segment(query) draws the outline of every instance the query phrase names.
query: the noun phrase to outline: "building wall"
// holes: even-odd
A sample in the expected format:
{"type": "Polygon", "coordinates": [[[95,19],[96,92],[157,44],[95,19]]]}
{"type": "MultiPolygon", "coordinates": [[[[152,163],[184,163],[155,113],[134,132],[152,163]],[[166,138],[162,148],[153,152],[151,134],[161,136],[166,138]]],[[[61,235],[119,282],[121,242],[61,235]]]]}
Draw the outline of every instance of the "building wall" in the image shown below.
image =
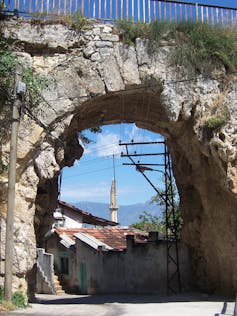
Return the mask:
{"type": "MultiPolygon", "coordinates": [[[[55,266],[56,273],[59,277],[64,290],[69,293],[93,294],[98,293],[155,293],[166,294],[166,282],[167,278],[166,267],[167,254],[166,256],[166,243],[163,241],[156,241],[143,244],[138,244],[134,243],[132,236],[127,236],[127,249],[123,251],[110,251],[96,250],[77,239],[76,246],[69,249],[60,244],[58,236],[54,235],[47,241],[47,251],[54,254],[55,266]],[[68,258],[69,268],[67,273],[62,273],[61,262],[62,258],[68,258]]],[[[188,250],[183,243],[179,243],[180,267],[183,290],[190,289],[191,279],[188,250]]]]}
{"type": "MultiPolygon", "coordinates": [[[[166,293],[166,281],[167,277],[166,268],[166,243],[163,241],[137,245],[129,241],[127,250],[123,251],[109,251],[107,252],[94,250],[78,240],[76,245],[77,259],[77,265],[80,266],[83,262],[86,268],[87,294],[100,293],[166,293]]],[[[189,257],[187,249],[184,244],[179,243],[180,261],[180,267],[182,279],[183,289],[190,289],[190,280],[189,257]]],[[[81,276],[79,270],[78,285],[81,290],[81,276]]]]}
{"type": "Polygon", "coordinates": [[[68,293],[75,293],[75,294],[79,293],[78,283],[79,285],[77,270],[76,252],[74,246],[69,249],[65,247],[60,243],[60,239],[57,235],[53,235],[48,240],[46,244],[46,251],[54,255],[54,268],[55,274],[59,276],[59,279],[62,286],[64,290],[68,293]],[[64,271],[63,272],[62,260],[66,260],[64,259],[68,259],[68,272],[64,271]]]}
{"type": "Polygon", "coordinates": [[[65,220],[64,227],[69,228],[81,228],[82,226],[83,219],[81,214],[77,214],[74,212],[62,207],[63,211],[63,213],[65,220]]]}

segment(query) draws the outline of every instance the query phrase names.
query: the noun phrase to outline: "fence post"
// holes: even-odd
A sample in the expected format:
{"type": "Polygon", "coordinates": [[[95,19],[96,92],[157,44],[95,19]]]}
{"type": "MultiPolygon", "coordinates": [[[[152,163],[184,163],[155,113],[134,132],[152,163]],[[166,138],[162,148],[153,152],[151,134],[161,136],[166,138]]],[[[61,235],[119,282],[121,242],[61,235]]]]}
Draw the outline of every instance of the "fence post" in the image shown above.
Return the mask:
{"type": "Polygon", "coordinates": [[[196,22],[198,22],[199,18],[199,14],[198,10],[199,12],[198,3],[196,3],[195,6],[196,22]]]}

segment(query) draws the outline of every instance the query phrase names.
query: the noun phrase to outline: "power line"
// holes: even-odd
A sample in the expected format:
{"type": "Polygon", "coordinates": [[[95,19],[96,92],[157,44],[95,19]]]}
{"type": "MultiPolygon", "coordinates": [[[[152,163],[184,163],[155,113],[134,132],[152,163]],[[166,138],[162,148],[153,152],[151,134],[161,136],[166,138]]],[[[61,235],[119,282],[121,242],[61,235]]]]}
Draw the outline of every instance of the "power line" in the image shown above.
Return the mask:
{"type": "Polygon", "coordinates": [[[117,144],[120,142],[115,142],[113,143],[112,143],[104,145],[99,146],[95,145],[95,147],[94,151],[100,151],[100,149],[110,148],[111,147],[115,147],[113,146],[117,144]]]}
{"type": "MultiPolygon", "coordinates": [[[[65,179],[79,177],[83,175],[91,174],[101,172],[105,170],[113,169],[113,167],[106,167],[108,168],[99,169],[87,172],[81,173],[77,174],[79,175],[74,175],[76,174],[69,176],[63,178],[65,179]]],[[[122,164],[119,164],[114,166],[117,168],[119,168],[123,166],[122,164]]]]}
{"type": "MultiPolygon", "coordinates": [[[[202,78],[207,79],[208,78],[212,80],[216,80],[224,77],[233,75],[237,74],[237,70],[232,72],[227,73],[229,74],[222,74],[209,77],[205,75],[201,74],[191,78],[176,80],[171,80],[169,81],[163,80],[163,84],[172,85],[170,84],[186,83],[190,82],[195,81],[202,78]]],[[[154,83],[152,84],[135,86],[126,88],[126,90],[117,90],[110,93],[113,94],[119,93],[123,94],[123,92],[142,90],[149,88],[160,87],[162,83],[154,83]]],[[[102,96],[102,94],[89,94],[91,95],[86,95],[77,97],[76,99],[84,99],[88,98],[91,100],[95,99],[100,96],[102,96]]],[[[42,100],[56,113],[58,112],[52,107],[52,106],[38,90],[36,91],[35,89],[35,91],[42,100]]],[[[110,94],[109,92],[108,95],[110,94]]]]}
{"type": "Polygon", "coordinates": [[[96,158],[83,161],[80,160],[79,163],[82,164],[88,164],[92,162],[93,164],[93,161],[99,160],[103,161],[101,160],[103,159],[107,160],[112,158],[112,156],[120,156],[120,154],[111,154],[111,155],[99,157],[96,158]]]}
{"type": "MultiPolygon", "coordinates": [[[[35,116],[29,108],[25,106],[26,114],[29,116],[40,126],[52,137],[56,139],[60,142],[65,146],[63,142],[57,137],[53,135],[46,125],[35,116]]],[[[200,77],[204,78],[204,75],[200,75],[193,78],[178,80],[164,81],[165,84],[173,84],[189,82],[194,81],[200,78],[200,77]]],[[[160,86],[160,84],[156,83],[157,84],[153,84],[144,86],[139,86],[131,88],[124,90],[115,91],[112,93],[116,93],[120,92],[120,93],[128,91],[135,91],[140,90],[151,87],[160,86]]],[[[57,112],[54,108],[37,89],[33,89],[37,94],[48,106],[50,108],[57,114],[57,112]]],[[[231,75],[237,74],[237,72],[232,72],[228,74],[216,75],[209,79],[216,79],[224,77],[231,75]]],[[[86,95],[84,96],[78,97],[78,99],[84,99],[88,97],[92,100],[97,97],[99,96],[97,95],[94,96],[90,95],[86,95]]],[[[95,152],[99,151],[100,148],[109,148],[114,146],[112,145],[105,145],[103,146],[98,147],[93,151],[95,152]]],[[[150,99],[149,102],[150,104],[150,99]]]]}
{"type": "Polygon", "coordinates": [[[23,108],[23,112],[36,122],[37,124],[45,130],[46,134],[59,141],[63,146],[65,149],[65,145],[63,141],[56,136],[51,133],[51,132],[46,125],[37,118],[28,107],[24,104],[23,108]]]}

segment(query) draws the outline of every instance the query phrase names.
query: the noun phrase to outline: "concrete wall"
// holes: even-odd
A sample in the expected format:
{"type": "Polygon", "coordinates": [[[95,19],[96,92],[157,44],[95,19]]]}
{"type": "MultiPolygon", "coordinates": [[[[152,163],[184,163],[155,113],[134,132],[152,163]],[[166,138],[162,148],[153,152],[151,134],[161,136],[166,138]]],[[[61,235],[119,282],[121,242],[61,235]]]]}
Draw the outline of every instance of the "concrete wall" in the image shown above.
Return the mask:
{"type": "Polygon", "coordinates": [[[64,290],[68,293],[75,293],[75,294],[79,293],[79,283],[77,270],[76,252],[74,246],[69,249],[65,247],[59,242],[60,240],[58,236],[57,235],[53,235],[47,240],[46,247],[46,251],[53,254],[54,256],[54,269],[55,273],[59,278],[61,284],[64,290]],[[68,269],[68,273],[62,273],[61,258],[68,258],[69,265],[68,269]]]}
{"type": "MultiPolygon", "coordinates": [[[[76,244],[77,258],[77,264],[84,262],[86,266],[87,293],[91,294],[96,293],[165,293],[167,289],[166,284],[167,280],[166,265],[166,244],[164,241],[152,242],[148,244],[134,244],[129,240],[127,250],[123,251],[96,251],[90,248],[78,240],[76,244]]],[[[186,245],[179,243],[180,261],[180,266],[183,288],[187,290],[190,286],[189,256],[186,245]]],[[[79,272],[79,288],[81,288],[81,277],[79,272]]],[[[173,265],[173,272],[175,268],[173,265]]]]}
{"type": "MultiPolygon", "coordinates": [[[[166,245],[165,241],[156,241],[143,244],[137,244],[133,242],[132,236],[127,236],[127,249],[123,251],[103,251],[102,249],[97,251],[79,240],[76,241],[76,246],[71,249],[66,248],[60,244],[57,236],[52,236],[47,243],[47,251],[54,254],[55,260],[55,271],[59,276],[64,290],[69,293],[81,293],[85,294],[106,293],[162,293],[166,294],[167,287],[166,286],[167,279],[166,266],[166,245]],[[69,257],[69,274],[61,274],[60,259],[62,256],[69,257]]],[[[190,288],[190,279],[189,256],[187,248],[183,243],[179,243],[180,267],[183,290],[190,288]]]]}

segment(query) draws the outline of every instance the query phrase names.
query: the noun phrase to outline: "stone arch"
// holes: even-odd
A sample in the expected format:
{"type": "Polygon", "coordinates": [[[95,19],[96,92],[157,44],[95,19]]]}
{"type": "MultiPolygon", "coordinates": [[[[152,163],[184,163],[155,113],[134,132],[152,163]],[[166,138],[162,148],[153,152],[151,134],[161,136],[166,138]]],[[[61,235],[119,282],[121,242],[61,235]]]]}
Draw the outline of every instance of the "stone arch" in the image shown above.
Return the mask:
{"type": "MultiPolygon", "coordinates": [[[[48,211],[53,209],[56,198],[56,182],[59,171],[63,166],[69,166],[84,153],[77,139],[77,132],[100,125],[124,122],[134,122],[140,127],[162,134],[167,140],[173,161],[174,171],[181,199],[181,206],[184,222],[183,239],[188,245],[191,251],[194,281],[202,289],[210,292],[217,291],[233,294],[236,290],[237,281],[236,264],[237,266],[236,233],[237,218],[236,213],[237,203],[236,156],[235,106],[233,102],[236,97],[236,79],[223,81],[200,76],[194,80],[183,81],[178,79],[178,73],[169,65],[167,54],[173,48],[172,43],[164,41],[158,49],[152,53],[148,51],[148,42],[138,38],[134,46],[128,46],[121,43],[115,29],[111,25],[95,24],[84,34],[77,34],[61,24],[37,26],[28,22],[17,23],[10,20],[8,27],[11,31],[6,36],[18,38],[19,50],[18,54],[26,64],[30,64],[36,71],[53,76],[54,80],[49,90],[43,93],[45,101],[33,109],[37,118],[47,126],[47,131],[25,116],[21,124],[18,155],[18,176],[16,200],[16,256],[17,260],[14,264],[15,274],[24,282],[27,271],[32,267],[35,256],[35,239],[34,226],[44,232],[43,225],[49,227],[48,211]],[[224,127],[205,133],[207,118],[222,111],[223,106],[229,110],[230,116],[224,127]]],[[[1,188],[1,213],[3,219],[6,215],[6,177],[1,188]]],[[[223,69],[214,70],[223,75],[223,69]]]]}

